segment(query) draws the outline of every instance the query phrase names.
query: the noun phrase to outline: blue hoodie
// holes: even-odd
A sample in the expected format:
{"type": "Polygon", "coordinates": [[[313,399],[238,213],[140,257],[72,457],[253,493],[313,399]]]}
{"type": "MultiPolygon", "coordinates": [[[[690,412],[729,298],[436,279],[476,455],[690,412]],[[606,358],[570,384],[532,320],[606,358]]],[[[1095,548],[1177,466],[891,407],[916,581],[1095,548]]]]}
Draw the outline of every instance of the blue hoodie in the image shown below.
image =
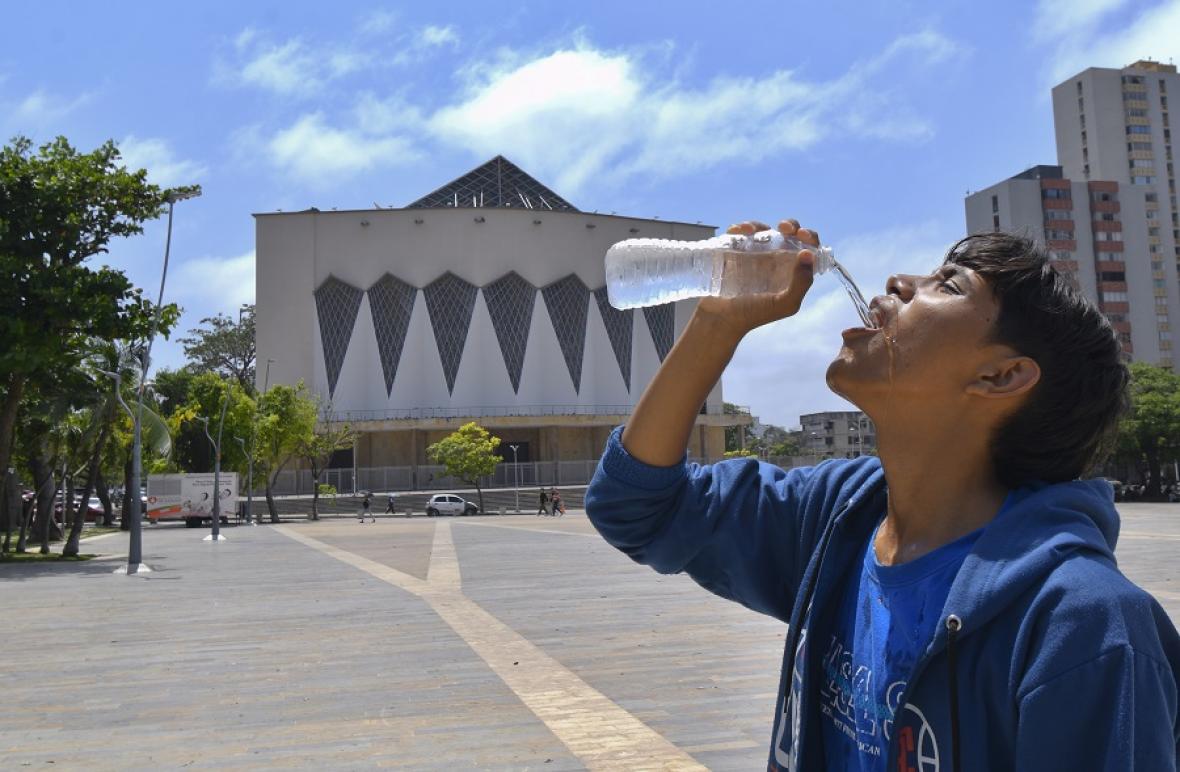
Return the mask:
{"type": "MultiPolygon", "coordinates": [[[[947,770],[1175,770],[1180,743],[1177,678],[1180,674],[1180,637],[1158,602],[1119,573],[1113,553],[1119,525],[1110,487],[1105,481],[1080,481],[1020,489],[979,537],[952,584],[938,627],[911,675],[889,732],[888,768],[899,772],[947,770]]],[[[879,460],[869,457],[786,471],[748,458],[703,466],[650,467],[628,455],[615,429],[586,495],[586,513],[606,540],[638,562],[664,573],[685,572],[709,591],[789,623],[769,760],[770,770],[823,770],[818,698],[824,649],[845,582],[857,574],[857,558],[886,509],[886,486],[879,460]]]]}

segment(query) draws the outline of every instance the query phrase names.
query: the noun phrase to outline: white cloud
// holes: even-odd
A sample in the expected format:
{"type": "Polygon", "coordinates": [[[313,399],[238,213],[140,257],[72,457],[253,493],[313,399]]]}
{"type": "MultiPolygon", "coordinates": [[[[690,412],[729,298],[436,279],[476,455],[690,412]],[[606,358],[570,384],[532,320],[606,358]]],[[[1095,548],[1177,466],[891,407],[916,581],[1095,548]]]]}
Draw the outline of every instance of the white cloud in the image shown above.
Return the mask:
{"type": "Polygon", "coordinates": [[[373,12],[369,14],[360,22],[359,27],[360,31],[367,34],[379,35],[387,32],[395,27],[397,19],[397,14],[391,11],[381,9],[373,12]]]}
{"type": "Polygon", "coordinates": [[[1064,17],[1059,24],[1047,24],[1045,32],[1035,39],[1054,46],[1047,64],[1046,76],[1054,85],[1089,67],[1105,67],[1120,68],[1140,59],[1147,58],[1163,61],[1180,57],[1180,0],[1167,0],[1148,7],[1130,19],[1112,19],[1113,12],[1126,5],[1125,0],[1087,0],[1076,8],[1059,0],[1043,0],[1038,7],[1038,18],[1064,17]]]}
{"type": "Polygon", "coordinates": [[[1129,0],[1042,0],[1038,3],[1032,29],[1034,38],[1041,40],[1050,40],[1082,31],[1090,32],[1104,16],[1126,5],[1129,0]]]}
{"type": "Polygon", "coordinates": [[[169,295],[182,306],[203,316],[210,316],[219,312],[235,314],[240,305],[255,302],[255,251],[251,251],[230,258],[204,257],[187,260],[177,267],[175,279],[169,281],[169,295]]]}
{"type": "Polygon", "coordinates": [[[351,129],[334,127],[326,123],[321,112],[303,115],[290,127],[280,131],[267,140],[265,150],[273,164],[310,183],[336,182],[345,177],[381,166],[397,165],[415,160],[419,155],[410,140],[396,135],[374,135],[351,129]]]}
{"type": "Polygon", "coordinates": [[[855,136],[901,141],[925,140],[934,128],[888,88],[895,67],[924,67],[943,62],[961,51],[952,41],[931,30],[899,37],[877,56],[854,64],[841,76],[831,81],[809,81],[786,69],[751,78],[717,78],[700,88],[687,88],[676,82],[660,83],[639,54],[597,50],[585,43],[530,59],[503,50],[495,63],[462,71],[469,84],[462,100],[436,111],[428,123],[438,138],[484,156],[504,152],[554,180],[559,188],[575,191],[593,176],[607,174],[619,179],[640,175],[672,176],[733,161],[749,163],[790,150],[802,150],[826,138],[855,136]]]}
{"type": "Polygon", "coordinates": [[[167,141],[159,138],[139,138],[133,135],[129,135],[118,144],[123,164],[131,170],[147,169],[149,182],[165,187],[197,183],[208,173],[207,167],[196,161],[177,158],[167,141]]]}
{"type": "Polygon", "coordinates": [[[319,73],[319,62],[306,51],[301,39],[293,39],[281,45],[269,45],[256,52],[240,69],[241,83],[284,94],[297,94],[316,90],[321,84],[319,73]]]}
{"type": "MultiPolygon", "coordinates": [[[[727,401],[748,406],[765,423],[796,427],[800,414],[826,410],[851,409],[845,401],[826,387],[825,372],[841,346],[839,330],[858,324],[853,304],[832,275],[818,276],[798,315],[755,330],[744,339],[722,379],[727,401]]],[[[846,237],[832,242],[837,257],[853,276],[866,300],[883,292],[886,279],[894,273],[927,273],[940,264],[948,247],[961,236],[961,228],[928,222],[846,237]]]]}
{"type": "Polygon", "coordinates": [[[445,45],[454,45],[458,43],[459,39],[458,35],[452,26],[446,26],[428,25],[420,30],[418,37],[422,44],[429,47],[435,47],[445,45]]]}
{"type": "Polygon", "coordinates": [[[74,98],[63,97],[38,89],[10,108],[8,122],[16,127],[43,126],[55,123],[89,102],[94,95],[86,93],[74,98]]]}

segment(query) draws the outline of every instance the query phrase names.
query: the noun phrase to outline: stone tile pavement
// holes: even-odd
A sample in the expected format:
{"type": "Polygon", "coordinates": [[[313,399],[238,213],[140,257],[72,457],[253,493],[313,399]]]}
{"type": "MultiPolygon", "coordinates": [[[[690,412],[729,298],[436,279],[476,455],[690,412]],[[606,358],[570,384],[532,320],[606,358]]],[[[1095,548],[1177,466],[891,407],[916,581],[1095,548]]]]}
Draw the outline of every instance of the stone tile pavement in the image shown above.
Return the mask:
{"type": "MultiPolygon", "coordinates": [[[[599,539],[583,515],[576,512],[559,519],[528,516],[326,522],[225,529],[225,543],[203,542],[204,531],[162,525],[145,531],[145,555],[154,572],[129,578],[110,573],[125,557],[125,534],[98,539],[83,549],[105,555],[88,563],[0,566],[6,613],[0,638],[0,766],[105,769],[240,768],[577,769],[761,769],[765,764],[784,630],[781,624],[714,597],[683,577],[663,577],[632,563],[599,539]]],[[[1180,505],[1122,505],[1124,524],[1118,554],[1123,571],[1158,597],[1175,620],[1180,615],[1180,505]]]]}

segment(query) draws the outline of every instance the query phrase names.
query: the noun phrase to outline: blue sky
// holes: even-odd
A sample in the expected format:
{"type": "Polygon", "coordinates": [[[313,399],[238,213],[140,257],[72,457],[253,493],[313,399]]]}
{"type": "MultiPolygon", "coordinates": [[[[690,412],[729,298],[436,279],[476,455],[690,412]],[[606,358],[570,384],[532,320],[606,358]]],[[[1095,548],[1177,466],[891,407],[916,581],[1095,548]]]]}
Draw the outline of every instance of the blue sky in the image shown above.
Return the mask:
{"type": "MultiPolygon", "coordinates": [[[[1119,67],[1144,56],[1180,59],[1180,0],[1040,0],[1036,2],[942,2],[714,3],[558,3],[203,2],[187,4],[2,2],[6,43],[0,51],[0,133],[44,140],[61,133],[86,150],[111,137],[161,185],[200,182],[205,196],[178,206],[167,298],[185,307],[182,329],[253,299],[253,211],[403,205],[500,152],[583,209],[714,224],[792,216],[818,229],[869,294],[878,292],[889,272],[928,270],[964,231],[963,196],[1037,163],[1055,162],[1049,88],[1087,66],[1119,67]]],[[[821,277],[799,316],[754,332],[742,346],[723,379],[727,400],[750,406],[764,421],[795,426],[799,413],[845,407],[824,385],[823,374],[855,312],[832,281],[821,277]]],[[[155,295],[164,231],[158,222],[139,238],[116,244],[107,259],[155,295]]],[[[161,344],[156,362],[174,367],[183,360],[178,345],[161,344]]]]}

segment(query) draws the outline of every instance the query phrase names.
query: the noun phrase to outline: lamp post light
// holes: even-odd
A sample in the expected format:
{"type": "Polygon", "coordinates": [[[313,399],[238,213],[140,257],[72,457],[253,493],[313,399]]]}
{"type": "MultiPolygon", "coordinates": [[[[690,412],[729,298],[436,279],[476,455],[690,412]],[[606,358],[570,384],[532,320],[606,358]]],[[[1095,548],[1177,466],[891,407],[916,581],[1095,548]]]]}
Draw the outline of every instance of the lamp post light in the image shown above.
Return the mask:
{"type": "Polygon", "coordinates": [[[516,514],[520,515],[519,492],[519,469],[517,457],[518,447],[517,443],[508,446],[513,453],[514,479],[516,510],[516,514]]]}

